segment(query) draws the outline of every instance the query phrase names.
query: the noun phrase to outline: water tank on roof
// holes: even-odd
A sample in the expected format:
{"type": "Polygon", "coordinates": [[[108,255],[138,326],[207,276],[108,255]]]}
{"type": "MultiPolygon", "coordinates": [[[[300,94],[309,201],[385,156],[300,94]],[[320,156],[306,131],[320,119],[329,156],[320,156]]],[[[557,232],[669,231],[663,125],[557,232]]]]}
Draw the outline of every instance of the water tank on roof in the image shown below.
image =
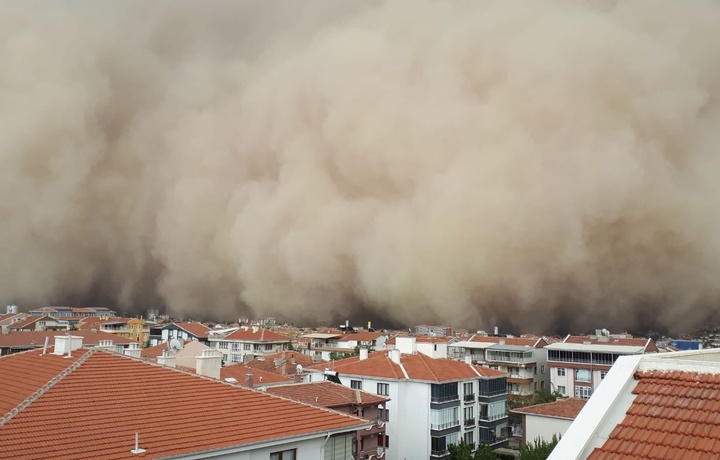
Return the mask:
{"type": "Polygon", "coordinates": [[[9,314],[17,314],[18,312],[18,307],[15,305],[8,305],[7,308],[6,313],[9,314]]]}

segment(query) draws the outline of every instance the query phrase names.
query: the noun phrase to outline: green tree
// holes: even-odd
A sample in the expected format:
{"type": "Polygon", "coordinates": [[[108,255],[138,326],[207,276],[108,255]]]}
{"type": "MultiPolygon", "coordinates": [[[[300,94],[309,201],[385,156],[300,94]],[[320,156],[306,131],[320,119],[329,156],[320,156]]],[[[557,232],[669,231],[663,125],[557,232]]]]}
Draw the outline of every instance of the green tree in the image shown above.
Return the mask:
{"type": "Polygon", "coordinates": [[[462,440],[457,444],[452,444],[448,446],[448,448],[450,455],[450,460],[497,460],[498,458],[492,451],[492,449],[486,444],[480,444],[477,450],[473,453],[470,445],[463,440],[462,440]]]}
{"type": "Polygon", "coordinates": [[[518,460],[543,460],[547,459],[559,441],[559,438],[553,434],[552,441],[547,441],[538,437],[532,442],[527,443],[521,448],[518,460]]]}

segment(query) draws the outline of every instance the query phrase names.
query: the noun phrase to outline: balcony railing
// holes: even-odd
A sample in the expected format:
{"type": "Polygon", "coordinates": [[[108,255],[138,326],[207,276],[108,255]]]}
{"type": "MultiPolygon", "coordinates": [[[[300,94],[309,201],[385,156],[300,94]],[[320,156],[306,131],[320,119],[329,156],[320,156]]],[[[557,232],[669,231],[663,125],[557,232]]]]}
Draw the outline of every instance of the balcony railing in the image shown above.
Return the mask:
{"type": "Polygon", "coordinates": [[[459,400],[459,395],[455,394],[457,395],[434,396],[431,397],[431,402],[434,403],[442,403],[452,401],[459,400]]]}
{"type": "Polygon", "coordinates": [[[487,361],[499,362],[512,363],[523,364],[532,363],[536,361],[533,353],[504,352],[500,351],[492,351],[488,350],[486,357],[487,361]]]}
{"type": "Polygon", "coordinates": [[[484,414],[479,414],[478,419],[480,421],[493,421],[508,417],[507,412],[504,413],[492,415],[484,414]]]}
{"type": "Polygon", "coordinates": [[[475,394],[473,393],[471,394],[465,394],[463,398],[465,403],[471,403],[475,401],[475,394]]]}
{"type": "Polygon", "coordinates": [[[473,418],[474,419],[466,419],[464,422],[464,426],[466,427],[470,427],[475,426],[476,422],[477,421],[473,418]]]}
{"type": "Polygon", "coordinates": [[[445,456],[449,454],[449,450],[448,449],[436,450],[432,449],[434,450],[431,450],[431,456],[436,457],[441,457],[445,456]]]}
{"type": "Polygon", "coordinates": [[[460,424],[459,420],[454,420],[456,421],[452,421],[438,424],[431,424],[431,429],[434,430],[442,430],[450,428],[457,426],[461,425],[460,424]]]}

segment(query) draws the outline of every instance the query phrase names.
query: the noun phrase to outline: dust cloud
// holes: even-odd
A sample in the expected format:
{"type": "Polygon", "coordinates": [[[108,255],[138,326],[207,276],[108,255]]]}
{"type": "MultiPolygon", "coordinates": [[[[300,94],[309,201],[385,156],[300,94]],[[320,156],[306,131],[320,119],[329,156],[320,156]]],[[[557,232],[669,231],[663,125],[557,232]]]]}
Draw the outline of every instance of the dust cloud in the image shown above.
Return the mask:
{"type": "Polygon", "coordinates": [[[238,315],[273,316],[302,324],[355,315],[406,326],[430,321],[481,329],[499,324],[526,332],[652,327],[680,332],[715,319],[720,292],[720,3],[713,1],[461,1],[401,0],[375,1],[77,1],[0,3],[0,291],[5,301],[25,306],[94,301],[137,311],[162,305],[177,316],[235,319],[238,315]]]}

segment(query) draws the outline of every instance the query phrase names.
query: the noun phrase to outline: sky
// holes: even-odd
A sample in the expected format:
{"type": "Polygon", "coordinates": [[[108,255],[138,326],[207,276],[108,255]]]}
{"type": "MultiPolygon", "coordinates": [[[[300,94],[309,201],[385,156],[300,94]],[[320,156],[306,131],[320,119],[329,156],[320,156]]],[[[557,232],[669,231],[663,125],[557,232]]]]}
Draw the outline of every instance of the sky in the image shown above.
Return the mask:
{"type": "Polygon", "coordinates": [[[715,321],[720,292],[720,128],[720,3],[712,1],[434,1],[428,0],[298,1],[104,1],[42,2],[0,2],[0,294],[6,303],[28,308],[40,305],[101,305],[137,313],[159,306],[175,316],[208,319],[272,316],[297,323],[336,323],[345,319],[395,325],[430,323],[542,333],[611,329],[653,329],[681,333],[715,321]]]}

